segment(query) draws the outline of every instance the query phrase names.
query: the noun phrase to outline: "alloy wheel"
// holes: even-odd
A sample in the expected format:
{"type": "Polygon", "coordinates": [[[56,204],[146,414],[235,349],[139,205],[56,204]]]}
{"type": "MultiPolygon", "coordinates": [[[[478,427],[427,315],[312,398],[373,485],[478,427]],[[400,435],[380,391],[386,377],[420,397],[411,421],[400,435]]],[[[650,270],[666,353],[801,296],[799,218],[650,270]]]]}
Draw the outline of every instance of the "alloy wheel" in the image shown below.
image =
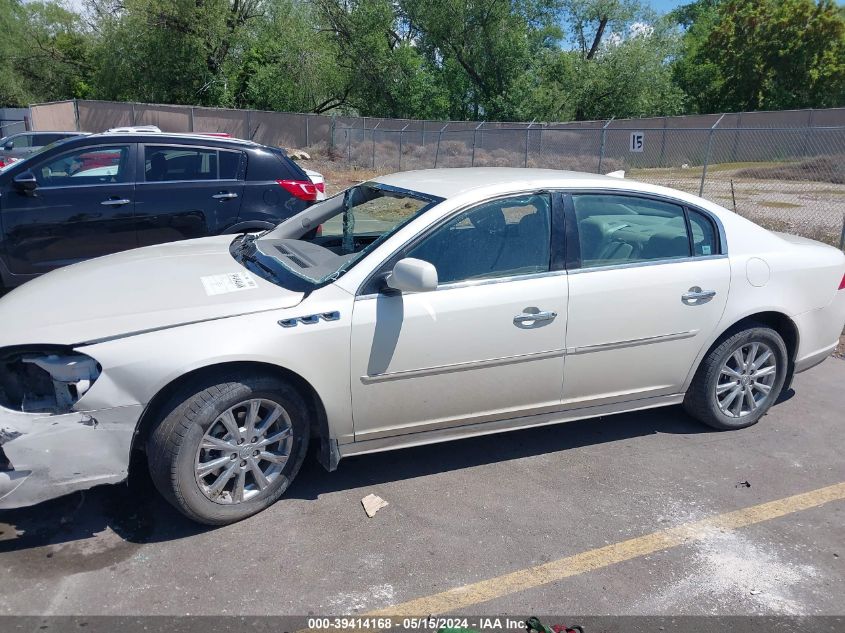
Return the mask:
{"type": "Polygon", "coordinates": [[[200,490],[212,501],[225,504],[237,504],[248,500],[262,493],[279,478],[290,456],[293,442],[293,431],[290,417],[283,407],[277,403],[266,399],[250,399],[234,405],[218,416],[205,433],[197,451],[195,463],[195,477],[200,490]]]}
{"type": "Polygon", "coordinates": [[[777,375],[777,356],[767,344],[760,342],[750,342],[739,347],[723,362],[715,388],[715,397],[720,410],[726,415],[735,418],[740,418],[755,412],[770,397],[777,375]]]}

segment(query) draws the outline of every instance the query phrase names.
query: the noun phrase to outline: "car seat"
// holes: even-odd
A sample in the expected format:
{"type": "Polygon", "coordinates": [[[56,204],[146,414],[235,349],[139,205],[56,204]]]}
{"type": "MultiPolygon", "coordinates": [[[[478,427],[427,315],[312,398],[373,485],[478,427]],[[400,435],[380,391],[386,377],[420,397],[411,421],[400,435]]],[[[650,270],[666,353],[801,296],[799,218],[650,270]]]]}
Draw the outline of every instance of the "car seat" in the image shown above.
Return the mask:
{"type": "Polygon", "coordinates": [[[166,180],[167,171],[167,162],[165,156],[162,152],[158,152],[153,154],[150,160],[150,167],[146,174],[146,181],[161,181],[166,180]]]}

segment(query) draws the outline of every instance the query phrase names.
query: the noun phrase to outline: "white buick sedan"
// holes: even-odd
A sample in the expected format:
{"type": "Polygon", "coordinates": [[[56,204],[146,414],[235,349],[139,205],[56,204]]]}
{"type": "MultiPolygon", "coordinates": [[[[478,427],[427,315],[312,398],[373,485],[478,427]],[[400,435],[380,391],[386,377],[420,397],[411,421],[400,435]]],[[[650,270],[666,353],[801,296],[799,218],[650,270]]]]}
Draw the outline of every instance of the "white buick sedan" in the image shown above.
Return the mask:
{"type": "Polygon", "coordinates": [[[74,265],[35,279],[0,301],[0,509],[23,506],[75,490],[126,479],[130,463],[146,463],[160,492],[189,518],[208,524],[226,524],[260,511],[280,498],[299,470],[310,442],[319,442],[319,461],[331,471],[346,456],[681,403],[690,415],[717,429],[739,429],[758,422],[793,376],[830,356],[845,323],[845,255],[834,248],[794,236],[774,234],[708,201],[676,191],[616,178],[548,170],[452,169],[401,173],[374,179],[316,205],[263,235],[223,236],[149,247],[74,265]]]}

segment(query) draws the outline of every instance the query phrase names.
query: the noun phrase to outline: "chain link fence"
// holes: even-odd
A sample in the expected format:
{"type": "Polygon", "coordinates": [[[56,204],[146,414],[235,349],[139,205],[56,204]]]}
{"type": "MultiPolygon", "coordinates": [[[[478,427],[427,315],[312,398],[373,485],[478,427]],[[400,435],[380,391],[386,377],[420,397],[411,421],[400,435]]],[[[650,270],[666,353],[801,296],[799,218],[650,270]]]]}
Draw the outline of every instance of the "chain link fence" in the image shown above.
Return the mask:
{"type": "Polygon", "coordinates": [[[26,122],[21,120],[12,121],[0,119],[0,138],[27,131],[26,122]]]}
{"type": "Polygon", "coordinates": [[[332,116],[199,107],[77,100],[31,106],[33,130],[77,130],[100,132],[112,127],[132,125],[156,125],[166,132],[223,132],[275,146],[305,149],[348,167],[356,166],[381,173],[408,169],[481,166],[544,167],[598,173],[624,170],[628,177],[701,195],[769,228],[792,232],[845,248],[845,108],[704,115],[564,123],[496,123],[429,121],[332,116]]]}
{"type": "Polygon", "coordinates": [[[720,127],[720,118],[712,126],[694,128],[648,127],[623,127],[526,125],[516,126],[481,124],[453,129],[449,123],[434,131],[425,132],[405,126],[399,129],[336,126],[332,140],[332,157],[358,167],[384,172],[441,167],[537,167],[603,173],[624,170],[627,177],[700,195],[771,229],[798,234],[845,248],[845,126],[787,127],[720,127]]]}

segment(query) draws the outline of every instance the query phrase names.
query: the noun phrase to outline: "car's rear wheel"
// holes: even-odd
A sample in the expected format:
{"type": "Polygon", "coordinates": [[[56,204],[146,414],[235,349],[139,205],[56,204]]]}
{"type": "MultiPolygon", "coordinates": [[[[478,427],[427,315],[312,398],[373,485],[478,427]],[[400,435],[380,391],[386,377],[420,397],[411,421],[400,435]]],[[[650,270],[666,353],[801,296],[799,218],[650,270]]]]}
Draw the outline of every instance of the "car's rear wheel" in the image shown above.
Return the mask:
{"type": "Polygon", "coordinates": [[[702,422],[717,429],[738,429],[753,425],[766,413],[779,396],[788,372],[788,359],[785,345],[780,335],[770,328],[761,325],[751,327],[728,336],[711,350],[704,359],[695,376],[685,397],[684,406],[688,413],[702,422]]]}
{"type": "Polygon", "coordinates": [[[223,377],[187,388],[175,397],[147,442],[148,462],[153,481],[161,494],[189,518],[205,524],[220,525],[238,521],[264,509],[279,499],[299,471],[307,451],[309,436],[308,409],[299,393],[285,382],[270,376],[251,375],[223,377]]]}

